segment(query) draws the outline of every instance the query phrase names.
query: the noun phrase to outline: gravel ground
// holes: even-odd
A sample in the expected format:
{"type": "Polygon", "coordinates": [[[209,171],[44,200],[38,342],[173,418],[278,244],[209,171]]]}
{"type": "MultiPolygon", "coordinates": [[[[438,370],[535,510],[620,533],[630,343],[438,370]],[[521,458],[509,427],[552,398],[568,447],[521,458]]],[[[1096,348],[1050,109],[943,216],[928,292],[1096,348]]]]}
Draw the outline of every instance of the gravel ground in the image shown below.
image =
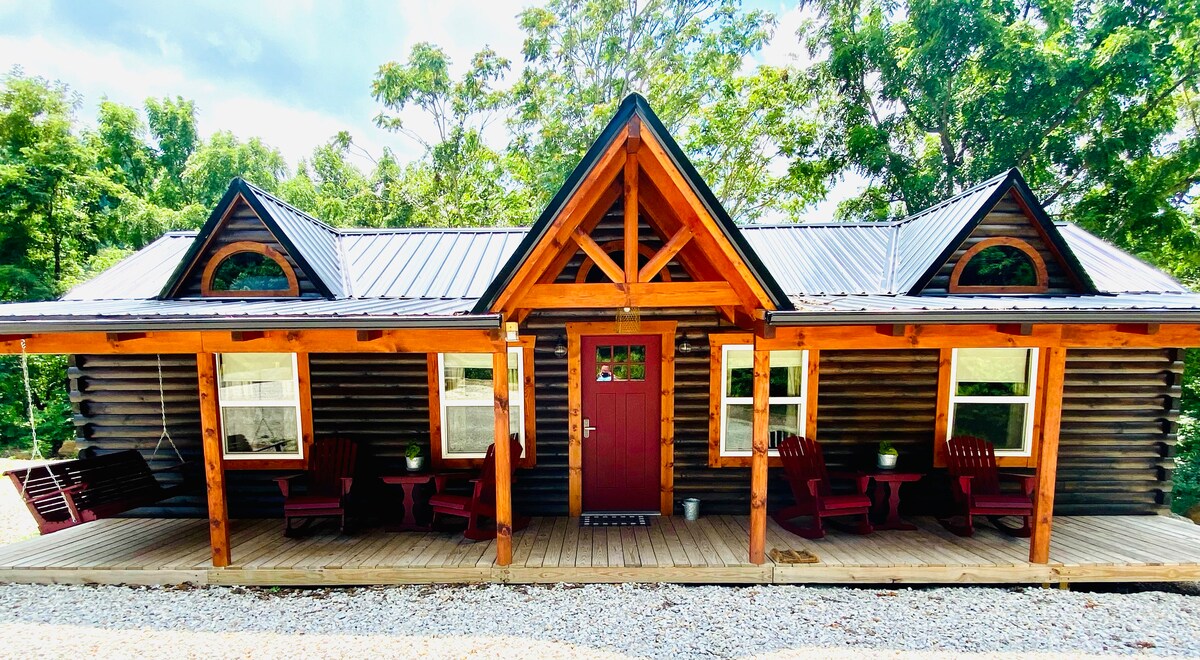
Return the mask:
{"type": "Polygon", "coordinates": [[[0,638],[20,641],[10,657],[146,656],[263,657],[353,657],[397,655],[431,657],[644,657],[667,658],[722,657],[957,657],[1006,653],[1018,657],[1090,657],[1115,655],[1200,656],[1200,596],[1154,591],[1131,593],[1062,592],[1037,588],[947,588],[914,590],[783,587],[645,586],[424,586],[329,590],[267,590],[236,588],[154,588],[0,585],[0,638]]]}
{"type": "MultiPolygon", "coordinates": [[[[243,658],[348,657],[589,657],[604,658],[807,657],[830,658],[1087,657],[1130,655],[1200,658],[1200,589],[1191,584],[1161,587],[1131,585],[1103,592],[1023,588],[935,588],[931,589],[678,586],[674,585],[426,586],[325,590],[167,587],[159,588],[0,584],[0,658],[161,657],[243,658]]],[[[36,535],[36,528],[11,484],[0,483],[0,545],[36,535]]],[[[0,458],[0,471],[28,462],[0,458]]]]}

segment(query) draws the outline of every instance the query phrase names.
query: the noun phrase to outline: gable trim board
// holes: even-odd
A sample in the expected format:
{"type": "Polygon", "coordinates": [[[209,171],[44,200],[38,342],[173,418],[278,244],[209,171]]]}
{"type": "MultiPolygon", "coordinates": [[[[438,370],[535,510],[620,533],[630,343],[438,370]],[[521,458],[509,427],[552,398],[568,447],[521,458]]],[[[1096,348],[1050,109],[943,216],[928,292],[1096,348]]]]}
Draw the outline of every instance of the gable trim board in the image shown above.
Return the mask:
{"type": "MultiPolygon", "coordinates": [[[[745,240],[740,231],[645,100],[639,94],[631,94],[621,104],[616,113],[556,194],[475,306],[474,313],[493,311],[511,295],[510,289],[530,258],[545,241],[555,239],[550,234],[556,222],[602,163],[621,155],[618,140],[633,120],[641,121],[640,130],[649,132],[639,136],[641,147],[653,153],[658,146],[669,162],[659,164],[665,168],[674,167],[688,187],[684,194],[690,193],[696,196],[702,208],[712,220],[732,249],[735,256],[744,265],[766,297],[765,302],[777,309],[787,309],[791,306],[786,295],[745,240]]],[[[608,185],[606,181],[594,185],[608,185]]],[[[566,245],[556,245],[559,250],[566,245]]]]}
{"type": "Polygon", "coordinates": [[[970,218],[946,245],[920,276],[911,285],[897,284],[898,289],[907,288],[907,295],[919,295],[998,203],[1011,192],[1042,237],[1062,261],[1068,275],[1083,293],[1097,293],[1096,287],[1055,226],[1017,169],[1013,168],[1004,174],[984,182],[952,198],[899,222],[899,227],[902,232],[904,225],[938,209],[966,198],[976,191],[994,186],[990,194],[972,210],[970,218]]]}
{"type": "Polygon", "coordinates": [[[273,214],[268,211],[259,197],[263,192],[239,177],[231,181],[230,186],[209,217],[159,295],[160,299],[176,298],[191,274],[202,269],[197,262],[223,227],[240,202],[247,204],[291,258],[304,273],[323,297],[328,298],[336,297],[329,285],[316,271],[309,262],[304,252],[298,249],[288,232],[284,231],[273,214]]]}

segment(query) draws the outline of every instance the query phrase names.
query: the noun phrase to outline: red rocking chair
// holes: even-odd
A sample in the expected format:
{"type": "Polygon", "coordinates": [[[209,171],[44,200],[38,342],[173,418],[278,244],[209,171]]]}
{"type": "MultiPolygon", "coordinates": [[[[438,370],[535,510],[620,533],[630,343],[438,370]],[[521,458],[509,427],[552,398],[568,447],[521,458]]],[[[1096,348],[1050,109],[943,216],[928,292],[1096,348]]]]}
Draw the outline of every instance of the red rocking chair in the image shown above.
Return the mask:
{"type": "Polygon", "coordinates": [[[873,530],[868,517],[872,502],[866,493],[871,477],[860,473],[827,472],[824,459],[819,444],[813,440],[792,435],[779,442],[779,452],[795,501],[793,505],[777,510],[772,516],[781,527],[799,536],[810,539],[822,538],[825,534],[823,519],[828,517],[857,516],[859,521],[853,532],[859,534],[870,534],[873,530]],[[830,478],[848,479],[854,482],[857,491],[852,494],[833,494],[830,485],[830,478]],[[812,525],[803,528],[791,521],[800,516],[812,517],[812,525]]]}
{"type": "Polygon", "coordinates": [[[317,441],[312,446],[307,472],[275,478],[284,499],[285,536],[291,537],[308,528],[316,518],[339,518],[339,531],[344,534],[347,529],[347,504],[353,481],[357,451],[355,443],[350,440],[338,438],[317,441]],[[293,490],[294,481],[305,480],[307,487],[302,495],[293,490]],[[302,521],[299,527],[293,527],[292,520],[302,521]]]}
{"type": "Polygon", "coordinates": [[[976,437],[960,436],[948,440],[948,467],[954,499],[963,521],[959,524],[952,520],[941,521],[947,529],[960,536],[970,536],[974,533],[973,516],[986,515],[997,528],[1008,535],[1025,538],[1031,536],[1031,520],[1033,513],[1033,494],[1036,476],[999,472],[992,443],[976,437]],[[1000,522],[1003,516],[1023,517],[1023,525],[1017,529],[1000,522]],[[1001,481],[1017,482],[1021,488],[1020,492],[1001,492],[1001,481]]]}
{"type": "MultiPolygon", "coordinates": [[[[495,494],[496,463],[494,443],[487,450],[482,468],[477,478],[470,479],[471,495],[444,492],[445,487],[451,479],[465,475],[461,473],[451,473],[435,475],[435,494],[428,500],[434,516],[430,526],[436,527],[441,516],[465,517],[468,521],[463,537],[476,541],[496,538],[496,530],[494,524],[489,528],[481,525],[483,519],[495,520],[496,513],[495,494]]],[[[510,437],[510,469],[514,472],[523,450],[517,435],[510,437]]],[[[513,517],[513,530],[519,530],[528,525],[528,518],[513,517]]]]}

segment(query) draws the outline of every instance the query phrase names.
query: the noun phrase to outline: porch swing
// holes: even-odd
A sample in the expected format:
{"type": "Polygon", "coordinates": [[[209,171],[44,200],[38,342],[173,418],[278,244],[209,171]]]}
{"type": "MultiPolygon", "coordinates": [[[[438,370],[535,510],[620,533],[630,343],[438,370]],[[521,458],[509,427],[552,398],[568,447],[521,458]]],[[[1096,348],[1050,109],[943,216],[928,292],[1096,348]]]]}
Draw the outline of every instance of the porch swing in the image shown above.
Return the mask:
{"type": "MultiPolygon", "coordinates": [[[[100,454],[85,451],[88,455],[77,459],[50,463],[5,472],[13,482],[37,523],[42,535],[95,520],[111,517],[176,496],[191,488],[185,471],[183,484],[164,487],[155,477],[156,473],[183,468],[186,464],[167,427],[161,357],[156,355],[162,430],[152,455],[155,459],[164,442],[168,443],[178,459],[178,465],[152,470],[138,450],[132,449],[100,454]]],[[[31,460],[44,460],[37,438],[37,427],[29,374],[25,340],[21,340],[20,360],[26,396],[29,428],[32,445],[31,460]]]]}

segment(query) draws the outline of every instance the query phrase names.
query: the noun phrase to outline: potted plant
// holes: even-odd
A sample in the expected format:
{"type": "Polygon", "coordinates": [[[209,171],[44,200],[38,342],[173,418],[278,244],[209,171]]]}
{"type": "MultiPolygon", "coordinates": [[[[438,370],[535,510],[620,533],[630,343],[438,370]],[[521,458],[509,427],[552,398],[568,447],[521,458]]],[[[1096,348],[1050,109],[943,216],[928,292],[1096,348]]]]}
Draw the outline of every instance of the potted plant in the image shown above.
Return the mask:
{"type": "Polygon", "coordinates": [[[406,446],[405,455],[406,467],[408,471],[413,472],[420,471],[424,466],[425,458],[421,456],[421,448],[416,442],[411,442],[406,446]]]}
{"type": "Polygon", "coordinates": [[[880,469],[891,469],[895,468],[898,458],[898,451],[892,443],[888,441],[883,441],[878,445],[877,466],[880,469]]]}

